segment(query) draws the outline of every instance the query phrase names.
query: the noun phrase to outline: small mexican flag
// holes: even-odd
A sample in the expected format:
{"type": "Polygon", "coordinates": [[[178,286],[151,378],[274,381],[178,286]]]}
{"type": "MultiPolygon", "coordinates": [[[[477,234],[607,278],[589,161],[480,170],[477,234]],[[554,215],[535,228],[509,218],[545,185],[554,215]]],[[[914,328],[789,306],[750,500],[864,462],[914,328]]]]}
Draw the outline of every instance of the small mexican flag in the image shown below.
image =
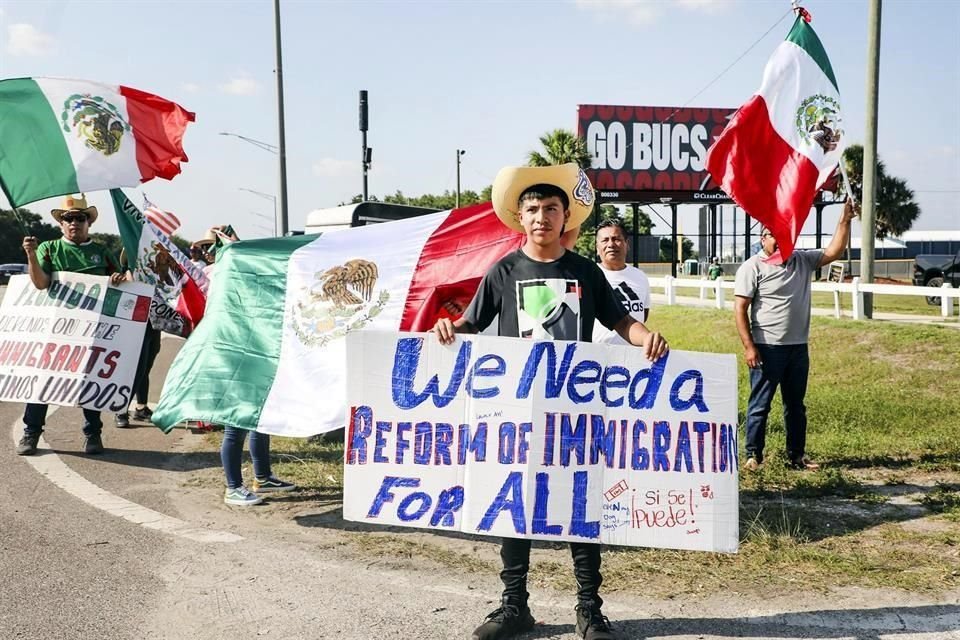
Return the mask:
{"type": "Polygon", "coordinates": [[[346,334],[369,328],[398,331],[429,331],[439,316],[458,317],[469,303],[489,265],[520,246],[525,237],[502,224],[488,204],[322,234],[235,242],[219,249],[204,319],[181,349],[168,372],[153,422],[166,431],[185,420],[197,420],[282,435],[303,437],[336,429],[346,423],[346,334]]]}
{"type": "Polygon", "coordinates": [[[144,282],[155,286],[154,303],[150,309],[150,324],[156,329],[183,337],[188,336],[203,316],[206,299],[205,292],[210,284],[207,276],[153,222],[132,203],[120,189],[110,189],[127,263],[137,281],[144,282]]]}
{"type": "Polygon", "coordinates": [[[809,23],[810,15],[801,8],[799,14],[785,41],[776,50],[766,65],[762,84],[757,93],[737,111],[721,135],[708,150],[706,166],[716,183],[750,215],[771,230],[777,242],[783,261],[789,258],[818,191],[834,172],[844,151],[840,99],[836,78],[824,48],[809,23]]]}
{"type": "Polygon", "coordinates": [[[102,311],[103,315],[130,320],[137,322],[145,322],[148,318],[150,303],[150,297],[127,293],[118,289],[110,287],[106,289],[102,311]]]}
{"type": "Polygon", "coordinates": [[[196,116],[171,101],[125,86],[114,86],[81,80],[44,78],[20,78],[0,81],[0,185],[13,208],[51,196],[138,185],[155,177],[171,179],[180,173],[180,163],[188,161],[181,144],[184,131],[196,116]]]}

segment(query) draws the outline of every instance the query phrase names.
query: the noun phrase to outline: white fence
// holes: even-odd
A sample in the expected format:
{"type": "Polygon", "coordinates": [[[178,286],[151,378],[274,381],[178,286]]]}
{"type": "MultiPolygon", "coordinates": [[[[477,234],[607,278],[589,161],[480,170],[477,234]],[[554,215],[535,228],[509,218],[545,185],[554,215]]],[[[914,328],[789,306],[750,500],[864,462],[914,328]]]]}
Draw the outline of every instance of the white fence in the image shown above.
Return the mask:
{"type": "MultiPolygon", "coordinates": [[[[834,316],[838,318],[842,317],[840,305],[841,294],[847,293],[851,295],[852,318],[856,320],[865,319],[863,308],[863,293],[870,293],[877,295],[899,295],[927,297],[940,297],[941,316],[948,319],[954,315],[954,299],[960,299],[960,288],[954,289],[946,282],[939,288],[897,285],[862,283],[859,277],[854,277],[850,283],[824,282],[813,282],[812,291],[828,291],[834,293],[834,316]]],[[[707,279],[674,278],[668,275],[663,277],[649,277],[651,291],[661,289],[665,295],[667,305],[676,305],[677,289],[696,289],[700,300],[706,300],[708,292],[712,292],[714,297],[714,307],[723,310],[728,294],[731,302],[733,298],[734,281],[721,278],[712,281],[707,279]]]]}

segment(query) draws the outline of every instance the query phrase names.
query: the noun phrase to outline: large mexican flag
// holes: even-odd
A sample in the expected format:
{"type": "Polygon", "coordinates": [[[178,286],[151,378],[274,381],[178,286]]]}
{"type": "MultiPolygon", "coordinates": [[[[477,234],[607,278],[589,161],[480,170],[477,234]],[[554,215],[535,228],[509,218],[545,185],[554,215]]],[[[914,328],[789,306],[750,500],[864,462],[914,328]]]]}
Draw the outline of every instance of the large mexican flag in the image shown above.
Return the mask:
{"type": "Polygon", "coordinates": [[[180,163],[188,161],[181,144],[188,123],[196,117],[175,103],[136,89],[81,80],[48,78],[21,78],[0,81],[0,186],[13,207],[53,196],[125,186],[132,187],[156,177],[171,179],[180,173],[180,163]]]}
{"type": "Polygon", "coordinates": [[[755,95],[737,111],[721,135],[708,150],[706,165],[714,179],[749,215],[769,228],[776,239],[783,259],[789,258],[812,205],[817,190],[828,180],[840,161],[844,147],[839,91],[835,75],[823,46],[808,21],[810,15],[801,10],[785,41],[778,46],[765,68],[762,85],[755,95]]]}
{"type": "Polygon", "coordinates": [[[503,226],[488,203],[404,220],[305,236],[244,241],[228,245],[218,252],[204,318],[171,365],[153,422],[166,431],[185,420],[198,420],[276,434],[303,437],[336,429],[345,423],[346,390],[345,335],[363,329],[428,331],[440,315],[458,316],[470,301],[489,265],[521,245],[524,237],[503,226]]]}

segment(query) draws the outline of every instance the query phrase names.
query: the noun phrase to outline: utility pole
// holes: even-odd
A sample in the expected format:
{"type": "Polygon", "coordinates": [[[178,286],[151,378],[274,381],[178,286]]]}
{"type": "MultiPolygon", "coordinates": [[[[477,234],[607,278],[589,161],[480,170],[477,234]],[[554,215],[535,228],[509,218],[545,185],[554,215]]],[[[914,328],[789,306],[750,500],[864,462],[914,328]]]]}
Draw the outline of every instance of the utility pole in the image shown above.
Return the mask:
{"type": "Polygon", "coordinates": [[[279,170],[280,186],[278,198],[279,202],[279,217],[278,224],[280,235],[285,236],[288,231],[288,214],[286,168],[285,137],[282,68],[282,55],[280,9],[279,0],[274,0],[275,18],[276,71],[279,145],[279,170]]]}
{"type": "Polygon", "coordinates": [[[368,149],[367,142],[368,118],[368,92],[365,90],[360,90],[359,95],[359,128],[362,134],[362,198],[363,202],[368,201],[368,171],[371,163],[372,155],[372,149],[368,149]]]}
{"type": "Polygon", "coordinates": [[[456,149],[456,195],[455,208],[460,209],[460,195],[461,189],[460,174],[461,156],[465,154],[466,150],[456,149]]]}
{"type": "MultiPolygon", "coordinates": [[[[865,119],[865,136],[863,162],[863,184],[861,220],[861,237],[860,276],[863,282],[870,283],[874,282],[874,271],[875,245],[874,240],[876,213],[875,209],[878,177],[877,166],[877,130],[878,108],[879,68],[882,5],[881,0],[870,0],[868,14],[868,40],[866,94],[867,100],[865,119]]],[[[863,293],[863,313],[866,318],[872,318],[872,293],[863,293]]]]}

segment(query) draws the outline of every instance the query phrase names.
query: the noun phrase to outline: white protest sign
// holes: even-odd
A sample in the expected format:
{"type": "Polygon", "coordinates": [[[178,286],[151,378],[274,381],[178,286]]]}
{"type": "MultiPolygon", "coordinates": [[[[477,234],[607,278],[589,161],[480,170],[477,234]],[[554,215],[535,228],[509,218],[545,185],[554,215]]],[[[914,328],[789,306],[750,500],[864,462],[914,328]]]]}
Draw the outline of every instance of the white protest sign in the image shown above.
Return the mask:
{"type": "Polygon", "coordinates": [[[130,282],[114,288],[107,277],[58,272],[53,274],[50,288],[37,290],[27,275],[12,276],[0,306],[0,401],[78,406],[90,409],[114,412],[124,410],[131,400],[131,391],[154,287],[146,284],[130,282]]]}
{"type": "Polygon", "coordinates": [[[349,419],[345,435],[344,516],[348,520],[499,536],[731,552],[738,549],[737,373],[735,355],[672,351],[654,365],[636,347],[481,336],[458,336],[454,345],[441,346],[433,335],[366,330],[347,334],[347,379],[349,419]]]}

